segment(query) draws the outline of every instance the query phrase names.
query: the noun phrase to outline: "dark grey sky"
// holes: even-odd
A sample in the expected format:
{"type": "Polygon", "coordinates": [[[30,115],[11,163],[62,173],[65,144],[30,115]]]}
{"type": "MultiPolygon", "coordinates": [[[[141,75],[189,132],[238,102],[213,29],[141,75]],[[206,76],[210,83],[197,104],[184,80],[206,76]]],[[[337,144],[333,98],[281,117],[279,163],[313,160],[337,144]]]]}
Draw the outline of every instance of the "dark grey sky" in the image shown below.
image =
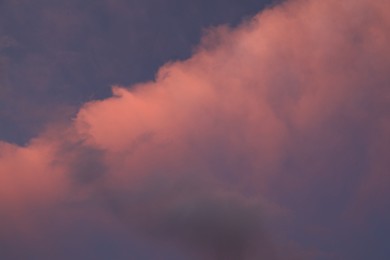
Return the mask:
{"type": "Polygon", "coordinates": [[[70,116],[79,105],[88,100],[110,96],[110,86],[114,84],[129,85],[133,83],[152,79],[158,67],[169,61],[189,57],[194,47],[198,43],[205,28],[222,24],[235,25],[275,1],[269,0],[166,0],[71,0],[67,1],[57,0],[39,0],[33,1],[17,0],[2,0],[0,7],[0,139],[18,143],[23,143],[36,134],[48,121],[59,120],[58,115],[70,116]]]}

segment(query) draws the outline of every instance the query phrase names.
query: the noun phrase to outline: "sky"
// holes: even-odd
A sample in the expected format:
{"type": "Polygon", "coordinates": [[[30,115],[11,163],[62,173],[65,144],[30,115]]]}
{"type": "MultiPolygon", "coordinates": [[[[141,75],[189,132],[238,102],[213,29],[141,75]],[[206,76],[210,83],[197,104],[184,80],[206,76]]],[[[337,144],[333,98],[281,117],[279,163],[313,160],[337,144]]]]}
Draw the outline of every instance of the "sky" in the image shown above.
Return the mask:
{"type": "Polygon", "coordinates": [[[305,0],[263,1],[247,0],[209,1],[147,0],[47,1],[5,0],[0,3],[0,259],[26,259],[249,260],[259,259],[280,260],[342,260],[389,259],[390,213],[389,192],[390,174],[390,2],[383,0],[305,0]]]}
{"type": "Polygon", "coordinates": [[[241,21],[254,15],[263,8],[272,4],[270,0],[231,0],[227,1],[217,0],[208,1],[170,0],[166,1],[152,0],[71,0],[67,1],[57,0],[43,0],[29,1],[5,0],[0,2],[0,48],[1,88],[0,96],[1,106],[0,123],[5,126],[0,129],[0,137],[22,145],[32,137],[37,135],[47,123],[58,119],[60,114],[66,118],[76,113],[85,101],[109,97],[111,93],[110,87],[115,84],[126,86],[145,81],[152,80],[159,67],[170,61],[189,58],[200,41],[202,33],[211,27],[222,24],[237,25],[241,21]]]}

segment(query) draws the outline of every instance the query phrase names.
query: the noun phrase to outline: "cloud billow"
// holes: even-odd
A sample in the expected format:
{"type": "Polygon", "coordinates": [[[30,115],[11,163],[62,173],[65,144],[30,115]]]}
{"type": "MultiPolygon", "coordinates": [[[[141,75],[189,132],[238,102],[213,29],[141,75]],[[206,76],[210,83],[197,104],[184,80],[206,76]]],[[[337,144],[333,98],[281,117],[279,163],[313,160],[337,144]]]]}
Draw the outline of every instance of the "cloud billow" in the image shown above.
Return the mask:
{"type": "MultiPolygon", "coordinates": [[[[112,97],[84,103],[71,124],[64,127],[53,126],[23,147],[4,143],[0,145],[1,210],[11,225],[11,233],[20,237],[32,248],[45,247],[45,240],[55,235],[42,228],[42,243],[33,240],[39,225],[29,215],[36,205],[44,215],[51,217],[55,208],[75,219],[87,219],[94,223],[102,223],[101,229],[110,230],[113,240],[120,244],[124,239],[116,230],[121,225],[131,236],[154,248],[159,245],[175,248],[187,257],[202,259],[355,259],[379,258],[390,252],[379,242],[385,235],[377,230],[388,225],[387,177],[389,148],[389,82],[388,69],[390,65],[389,36],[389,4],[378,1],[327,1],[304,0],[287,2],[265,10],[236,28],[222,26],[210,30],[192,57],[184,61],[167,63],[159,70],[154,81],[137,84],[130,87],[114,86],[112,97]],[[369,243],[365,234],[370,234],[377,243],[369,243]]],[[[63,219],[59,218],[53,224],[61,226],[63,219]]],[[[62,255],[60,251],[49,252],[54,255],[62,255]]]]}

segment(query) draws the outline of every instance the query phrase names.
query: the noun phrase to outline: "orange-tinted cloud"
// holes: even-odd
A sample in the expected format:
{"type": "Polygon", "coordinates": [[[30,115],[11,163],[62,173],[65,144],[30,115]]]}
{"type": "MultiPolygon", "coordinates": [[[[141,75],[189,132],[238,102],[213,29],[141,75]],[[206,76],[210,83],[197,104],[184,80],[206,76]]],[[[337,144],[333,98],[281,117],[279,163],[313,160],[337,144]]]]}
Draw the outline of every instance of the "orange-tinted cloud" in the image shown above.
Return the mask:
{"type": "MultiPolygon", "coordinates": [[[[370,228],[376,215],[389,216],[387,184],[390,98],[388,70],[390,66],[389,31],[390,25],[389,4],[383,1],[288,1],[264,12],[234,29],[222,27],[212,29],[190,59],[165,65],[159,71],[154,81],[127,87],[113,87],[113,98],[86,103],[67,130],[57,130],[41,136],[25,148],[2,143],[0,161],[3,195],[2,207],[8,210],[13,207],[23,208],[43,204],[49,209],[65,201],[80,205],[92,205],[98,216],[109,212],[135,234],[164,240],[194,250],[204,257],[215,259],[263,257],[271,259],[313,259],[317,257],[351,259],[381,254],[384,248],[367,245],[366,251],[352,250],[356,244],[365,243],[363,231],[370,228]],[[368,223],[359,229],[351,222],[368,223]],[[348,237],[351,228],[356,236],[348,237]]],[[[92,214],[87,206],[80,215],[92,214]]]]}

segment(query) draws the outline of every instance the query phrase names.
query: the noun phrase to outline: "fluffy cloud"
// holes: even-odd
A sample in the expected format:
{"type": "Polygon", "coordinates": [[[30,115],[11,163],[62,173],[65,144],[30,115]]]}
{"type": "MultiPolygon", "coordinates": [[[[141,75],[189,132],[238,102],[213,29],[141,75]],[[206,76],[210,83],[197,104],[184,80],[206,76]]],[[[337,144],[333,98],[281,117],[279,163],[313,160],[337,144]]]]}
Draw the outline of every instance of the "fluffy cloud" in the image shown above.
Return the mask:
{"type": "Polygon", "coordinates": [[[367,236],[379,241],[387,234],[377,233],[388,224],[389,212],[387,198],[389,142],[390,78],[387,71],[390,66],[389,31],[390,25],[389,4],[384,1],[327,1],[303,0],[287,2],[265,11],[234,29],[222,26],[210,30],[193,56],[185,61],[169,63],[159,69],[155,81],[127,87],[113,86],[113,97],[83,105],[71,125],[64,127],[54,126],[23,148],[3,143],[0,149],[1,188],[1,212],[7,212],[6,222],[0,224],[26,241],[31,238],[29,234],[13,228],[27,222],[26,229],[36,229],[40,223],[31,216],[33,210],[38,207],[46,217],[56,219],[55,226],[61,225],[63,219],[54,217],[53,209],[72,215],[72,219],[86,219],[104,224],[102,229],[115,229],[118,221],[132,236],[180,248],[195,258],[226,259],[352,259],[380,258],[388,253],[384,244],[367,242],[367,236]],[[17,218],[7,216],[16,213],[17,218]]]}

